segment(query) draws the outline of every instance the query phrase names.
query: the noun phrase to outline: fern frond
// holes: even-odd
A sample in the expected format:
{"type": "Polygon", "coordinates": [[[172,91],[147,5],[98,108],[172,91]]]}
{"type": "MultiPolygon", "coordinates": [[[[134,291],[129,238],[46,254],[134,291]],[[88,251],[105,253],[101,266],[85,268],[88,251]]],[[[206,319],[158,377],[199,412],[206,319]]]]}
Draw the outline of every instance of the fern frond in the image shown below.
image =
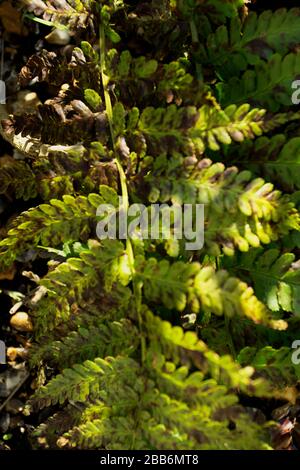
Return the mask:
{"type": "Polygon", "coordinates": [[[9,194],[14,196],[18,199],[22,198],[26,201],[37,196],[37,182],[34,174],[28,164],[23,161],[14,160],[13,158],[5,157],[0,159],[0,194],[9,194]]]}
{"type": "Polygon", "coordinates": [[[37,335],[41,335],[57,326],[60,322],[68,320],[72,312],[70,305],[75,302],[79,304],[85,296],[89,296],[91,300],[95,294],[91,294],[97,289],[97,287],[101,282],[103,291],[108,292],[111,290],[115,282],[120,279],[120,267],[122,262],[121,258],[125,256],[124,248],[121,242],[114,240],[106,240],[101,244],[95,240],[90,240],[86,250],[82,250],[78,258],[70,258],[65,262],[60,264],[53,270],[40,280],[39,284],[44,290],[44,295],[39,301],[34,303],[34,310],[35,326],[37,335]]]}
{"type": "Polygon", "coordinates": [[[208,36],[206,47],[202,47],[200,57],[202,63],[212,65],[216,68],[217,73],[225,80],[231,77],[236,76],[242,71],[246,70],[249,66],[257,65],[261,59],[267,60],[271,58],[272,54],[277,53],[283,56],[289,52],[299,43],[300,39],[299,27],[300,25],[300,12],[299,8],[293,8],[288,10],[281,8],[274,12],[270,10],[265,10],[259,16],[254,12],[250,12],[243,23],[237,16],[231,20],[229,28],[224,25],[220,26],[216,31],[208,36]]]}
{"type": "MultiPolygon", "coordinates": [[[[90,399],[97,394],[102,398],[88,406],[82,416],[82,422],[59,439],[58,445],[78,446],[79,448],[144,449],[150,445],[156,447],[159,438],[161,443],[160,448],[168,448],[172,442],[175,449],[197,449],[209,443],[214,445],[217,431],[224,433],[224,446],[231,448],[234,444],[236,436],[229,431],[226,420],[218,420],[217,415],[225,405],[229,417],[231,413],[230,407],[237,402],[233,394],[226,395],[226,387],[218,386],[215,381],[203,380],[203,376],[197,372],[189,375],[186,367],[177,369],[172,363],[156,362],[157,351],[153,343],[149,350],[149,356],[152,347],[154,355],[149,370],[150,376],[146,381],[137,363],[127,358],[122,358],[88,361],[81,365],[68,370],[37,391],[32,403],[41,407],[46,404],[46,395],[53,403],[67,399],[76,399],[83,403],[88,394],[90,399]],[[164,367],[164,382],[159,372],[161,391],[157,390],[155,373],[164,367]],[[215,404],[214,408],[208,407],[204,398],[210,391],[210,399],[218,397],[221,401],[214,400],[215,404]],[[172,398],[164,392],[170,391],[170,382],[178,398],[172,398]],[[63,387],[67,380],[68,389],[63,387]],[[189,395],[188,401],[183,400],[189,395]]],[[[215,376],[222,381],[226,378],[226,372],[230,374],[232,386],[252,384],[254,391],[259,383],[250,379],[252,371],[248,369],[242,370],[225,358],[220,363],[224,375],[220,374],[216,357],[207,353],[206,357],[215,376]]],[[[187,334],[182,337],[177,329],[164,325],[156,333],[164,333],[163,344],[173,342],[172,348],[179,343],[184,351],[196,352],[203,349],[197,339],[187,334]]],[[[250,421],[241,410],[234,419],[244,421],[245,425],[250,421]]],[[[257,435],[258,427],[250,428],[249,432],[252,439],[257,435]]],[[[157,326],[156,322],[151,326],[153,333],[157,326]]],[[[253,442],[244,445],[251,449],[253,442]]],[[[203,361],[198,364],[202,369],[204,365],[203,361]]]]}
{"type": "Polygon", "coordinates": [[[99,448],[108,444],[110,449],[128,449],[143,450],[151,448],[158,448],[162,450],[172,449],[179,450],[203,450],[213,448],[220,449],[270,449],[267,443],[267,433],[256,424],[246,415],[235,413],[235,431],[231,432],[223,421],[219,421],[210,417],[204,408],[196,408],[194,412],[189,412],[182,402],[170,399],[157,393],[153,397],[152,401],[149,400],[148,406],[152,405],[153,417],[146,411],[142,415],[141,429],[133,431],[133,421],[131,417],[126,418],[94,419],[76,427],[65,435],[60,441],[63,445],[67,444],[71,447],[88,448],[92,449],[99,448]],[[215,435],[222,435],[222,440],[216,440],[215,435]],[[110,445],[112,433],[115,438],[110,445]]]}
{"type": "Polygon", "coordinates": [[[73,405],[67,405],[64,409],[57,412],[53,415],[49,417],[46,421],[39,425],[34,431],[32,436],[36,441],[34,448],[50,449],[57,448],[57,442],[58,436],[66,432],[71,428],[79,424],[81,416],[81,410],[73,405]]]}
{"type": "Polygon", "coordinates": [[[238,107],[234,105],[229,106],[223,111],[214,107],[204,105],[198,110],[194,107],[177,108],[176,105],[171,105],[166,108],[154,108],[148,107],[142,113],[138,122],[138,129],[144,137],[148,146],[148,153],[153,156],[159,155],[163,152],[171,152],[173,149],[186,155],[190,155],[193,146],[201,155],[207,147],[213,150],[219,150],[221,144],[229,144],[233,141],[242,141],[247,138],[253,138],[262,134],[263,118],[266,110],[258,109],[250,109],[249,105],[245,104],[238,107]]]}
{"type": "MultiPolygon", "coordinates": [[[[69,400],[85,403],[87,399],[92,400],[102,396],[102,390],[117,390],[117,387],[124,378],[124,369],[126,372],[128,382],[135,375],[139,366],[135,361],[129,358],[117,358],[109,357],[105,359],[97,358],[92,361],[88,360],[76,365],[69,369],[64,369],[63,373],[53,378],[47,385],[40,388],[31,401],[32,405],[42,408],[51,404],[62,403],[69,400]]],[[[124,394],[124,401],[118,405],[122,408],[132,406],[134,392],[125,394],[124,387],[118,392],[124,394]]],[[[109,399],[114,399],[112,395],[109,399]]]]}
{"type": "Polygon", "coordinates": [[[240,171],[235,167],[226,168],[222,163],[213,163],[206,158],[186,169],[183,160],[184,173],[181,165],[168,172],[168,165],[166,161],[166,170],[162,172],[160,166],[158,176],[154,173],[145,178],[151,187],[149,198],[151,202],[165,202],[199,204],[205,204],[205,243],[208,250],[215,255],[219,254],[221,245],[225,254],[232,255],[235,249],[243,251],[248,251],[250,247],[257,247],[262,243],[269,243],[290,230],[299,226],[299,214],[287,196],[282,196],[278,190],[274,190],[274,186],[260,178],[253,179],[250,171],[240,171]],[[219,219],[222,215],[222,229],[220,232],[219,219]]]}
{"type": "MultiPolygon", "coordinates": [[[[12,299],[18,299],[11,312],[16,312],[21,302],[33,323],[33,330],[24,341],[28,347],[28,367],[39,369],[37,388],[31,395],[27,411],[31,414],[47,407],[36,418],[46,420],[32,435],[37,447],[121,450],[269,449],[268,423],[256,422],[252,406],[269,411],[275,401],[296,392],[300,371],[292,352],[300,321],[300,271],[299,266],[300,196],[298,176],[300,111],[291,109],[292,82],[299,77],[300,8],[254,14],[249,0],[152,0],[145,2],[114,0],[22,0],[26,17],[50,27],[66,29],[67,47],[40,51],[30,57],[19,75],[20,86],[28,89],[35,82],[46,99],[34,113],[11,116],[0,122],[1,135],[31,159],[1,162],[0,189],[7,199],[36,193],[45,203],[12,217],[2,231],[6,236],[0,243],[0,264],[5,280],[12,264],[25,269],[24,275],[37,284],[36,289],[22,283],[22,296],[12,291],[12,299]],[[141,236],[123,240],[110,239],[97,241],[99,222],[109,220],[97,210],[103,203],[121,233],[119,211],[139,202],[150,211],[155,202],[166,203],[160,210],[183,207],[184,228],[178,236],[177,214],[170,212],[171,234],[159,221],[159,238],[140,227],[141,236]],[[197,229],[204,247],[189,251],[187,221],[197,241],[197,229]],[[185,204],[204,206],[204,226],[195,212],[186,218],[185,204]]],[[[122,239],[119,233],[106,235],[122,239]]]]}
{"type": "MultiPolygon", "coordinates": [[[[186,92],[191,86],[195,87],[195,93],[197,93],[194,79],[191,74],[187,72],[187,64],[184,58],[165,64],[161,64],[155,59],[148,60],[143,55],[137,58],[133,58],[129,50],[122,51],[120,55],[116,49],[111,49],[108,54],[106,68],[106,73],[109,77],[110,82],[114,84],[118,97],[121,102],[127,102],[134,93],[144,93],[141,98],[145,103],[145,87],[147,90],[147,103],[152,104],[152,99],[157,93],[159,98],[163,97],[168,102],[172,101],[179,98],[191,101],[190,98],[186,92]]],[[[194,95],[193,105],[197,103],[197,97],[194,95]]],[[[161,99],[157,100],[160,104],[161,99]]]]}
{"type": "Polygon", "coordinates": [[[171,264],[166,260],[158,262],[155,258],[150,258],[138,268],[138,276],[143,282],[144,295],[147,300],[153,302],[162,302],[167,308],[182,311],[187,308],[196,313],[201,309],[210,311],[216,315],[225,315],[231,317],[235,315],[242,315],[250,318],[256,323],[262,323],[278,329],[285,328],[285,322],[272,320],[268,311],[262,303],[255,297],[252,289],[238,279],[230,276],[226,271],[215,271],[212,267],[202,267],[197,263],[176,262],[171,264]]]}
{"type": "Polygon", "coordinates": [[[253,395],[262,396],[268,396],[269,392],[269,386],[266,382],[253,380],[252,377],[254,370],[246,367],[242,369],[229,355],[220,356],[208,348],[204,342],[200,340],[195,332],[189,331],[185,332],[180,326],[173,326],[168,322],[153,314],[149,309],[145,308],[144,315],[145,318],[144,325],[147,330],[152,346],[152,351],[150,347],[148,358],[150,368],[155,372],[155,368],[162,366],[165,360],[171,360],[175,365],[184,364],[190,366],[194,366],[205,374],[209,373],[212,378],[219,384],[224,385],[229,388],[238,388],[253,395]]]}
{"type": "Polygon", "coordinates": [[[282,389],[288,385],[292,385],[296,381],[300,379],[300,365],[293,364],[292,357],[293,350],[288,347],[281,347],[280,349],[276,349],[270,346],[267,346],[261,349],[258,349],[254,347],[247,347],[241,350],[237,359],[241,365],[250,364],[254,367],[258,375],[267,378],[272,384],[272,386],[278,390],[282,389]]]}
{"type": "Polygon", "coordinates": [[[103,319],[100,325],[90,325],[86,328],[80,327],[77,331],[73,331],[60,340],[47,339],[41,338],[40,342],[32,347],[30,353],[30,363],[32,367],[36,366],[42,361],[54,365],[60,369],[64,368],[88,359],[92,360],[96,357],[116,356],[119,354],[130,355],[131,351],[136,349],[138,344],[138,331],[134,325],[127,319],[123,319],[118,322],[113,322],[105,323],[103,319]]]}
{"type": "Polygon", "coordinates": [[[222,106],[227,106],[230,102],[239,105],[244,102],[248,102],[256,106],[266,107],[272,112],[277,112],[281,106],[287,106],[291,105],[291,98],[292,82],[296,80],[299,74],[300,54],[291,53],[283,57],[279,54],[275,54],[266,62],[262,60],[254,66],[254,70],[248,70],[240,77],[234,77],[223,83],[218,83],[217,88],[222,106]]]}
{"type": "Polygon", "coordinates": [[[91,12],[92,0],[85,1],[77,0],[52,0],[48,1],[38,0],[22,0],[22,2],[29,12],[32,12],[37,15],[42,17],[45,22],[52,24],[55,26],[65,26],[73,32],[79,29],[84,29],[89,25],[90,27],[93,19],[91,12]]]}
{"type": "Polygon", "coordinates": [[[300,267],[299,262],[295,262],[296,255],[292,253],[287,253],[281,254],[279,250],[274,248],[266,251],[259,249],[250,251],[246,254],[240,254],[235,260],[231,259],[224,263],[228,269],[249,276],[253,283],[256,294],[272,311],[278,311],[281,309],[288,312],[292,312],[296,315],[300,315],[300,267]]]}
{"type": "Polygon", "coordinates": [[[282,134],[277,134],[270,138],[263,136],[252,142],[243,143],[240,148],[230,151],[229,159],[238,157],[238,163],[246,167],[257,174],[263,174],[265,178],[276,183],[285,190],[291,192],[300,188],[299,172],[300,166],[300,137],[293,137],[287,141],[286,137],[282,134]]]}
{"type": "Polygon", "coordinates": [[[296,137],[290,139],[284,146],[278,155],[275,162],[270,161],[265,167],[268,178],[272,179],[282,185],[287,190],[291,191],[295,190],[300,189],[299,175],[300,173],[300,137],[296,137]]]}
{"type": "Polygon", "coordinates": [[[91,193],[86,197],[82,196],[74,197],[70,195],[64,195],[62,200],[52,199],[49,204],[42,204],[23,213],[15,219],[6,239],[0,241],[1,262],[2,266],[10,265],[20,254],[39,244],[57,246],[65,240],[72,241],[87,240],[96,221],[96,212],[99,205],[108,202],[100,195],[91,193]]]}
{"type": "Polygon", "coordinates": [[[204,0],[200,2],[196,0],[187,1],[183,0],[174,0],[171,2],[175,4],[181,13],[185,16],[194,18],[196,15],[203,16],[207,16],[215,22],[220,23],[225,22],[228,17],[230,18],[238,15],[239,8],[243,6],[246,2],[246,0],[204,0]]]}

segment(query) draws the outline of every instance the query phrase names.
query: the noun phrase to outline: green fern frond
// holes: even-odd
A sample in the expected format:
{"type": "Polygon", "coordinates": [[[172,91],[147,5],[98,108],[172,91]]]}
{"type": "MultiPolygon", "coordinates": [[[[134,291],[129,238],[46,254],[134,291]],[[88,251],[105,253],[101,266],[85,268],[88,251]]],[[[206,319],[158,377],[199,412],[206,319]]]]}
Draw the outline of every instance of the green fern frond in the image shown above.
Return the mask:
{"type": "Polygon", "coordinates": [[[177,108],[176,105],[171,105],[166,108],[153,108],[149,107],[144,110],[141,115],[138,124],[138,130],[141,132],[149,146],[148,152],[152,155],[160,154],[164,151],[170,151],[173,147],[177,152],[181,152],[185,155],[190,155],[193,146],[201,155],[207,147],[213,150],[219,150],[221,144],[229,144],[233,141],[240,142],[247,138],[253,138],[262,134],[263,118],[266,110],[254,109],[250,110],[250,106],[246,104],[239,107],[233,105],[229,106],[223,111],[212,106],[205,105],[198,110],[195,107],[177,108]]]}
{"type": "Polygon", "coordinates": [[[107,323],[102,319],[99,325],[88,325],[88,328],[80,327],[77,331],[73,331],[60,340],[41,338],[40,342],[32,347],[30,353],[30,363],[32,367],[37,366],[42,361],[56,366],[61,369],[72,366],[72,364],[97,357],[115,356],[122,353],[129,356],[131,351],[137,349],[138,337],[138,330],[128,319],[124,319],[107,323]]]}
{"type": "Polygon", "coordinates": [[[123,245],[120,241],[114,240],[104,240],[102,245],[95,240],[90,240],[86,250],[82,250],[78,258],[68,258],[66,262],[60,264],[43,278],[39,282],[40,287],[44,289],[44,294],[40,300],[34,303],[34,311],[35,325],[38,335],[43,335],[43,333],[56,327],[60,322],[68,320],[72,312],[69,306],[76,301],[79,305],[83,298],[88,296],[92,299],[95,298],[95,291],[101,282],[103,292],[109,292],[116,281],[121,279],[121,271],[122,257],[126,257],[123,245]]]}
{"type": "Polygon", "coordinates": [[[246,102],[269,109],[273,113],[278,111],[283,106],[290,106],[292,103],[291,99],[292,91],[292,84],[297,78],[299,74],[300,55],[291,53],[283,57],[279,54],[275,54],[266,62],[262,60],[254,66],[254,70],[248,70],[240,77],[234,77],[225,82],[218,83],[217,88],[221,105],[226,106],[230,103],[240,104],[246,102]]]}
{"type": "Polygon", "coordinates": [[[285,322],[272,320],[270,314],[263,304],[254,296],[252,289],[238,279],[230,276],[226,271],[214,271],[213,267],[202,267],[197,263],[176,262],[171,264],[166,260],[158,262],[154,257],[138,266],[138,276],[143,282],[144,297],[151,302],[162,302],[167,308],[182,311],[188,308],[193,312],[198,313],[200,309],[210,311],[216,315],[225,315],[231,317],[235,315],[242,315],[250,318],[256,323],[261,323],[276,328],[285,328],[285,322]]]}
{"type": "Polygon", "coordinates": [[[38,406],[41,408],[58,403],[63,404],[66,400],[70,400],[85,403],[87,398],[92,399],[101,396],[101,390],[106,388],[114,383],[116,387],[117,371],[118,367],[127,366],[128,371],[132,370],[132,375],[137,366],[134,361],[128,358],[124,359],[119,359],[109,358],[105,360],[97,357],[94,361],[88,360],[76,365],[69,369],[64,369],[63,373],[55,377],[45,386],[39,389],[32,401],[33,406],[38,406]]]}
{"type": "Polygon", "coordinates": [[[261,380],[252,379],[254,369],[246,367],[242,369],[239,366],[229,355],[220,356],[208,348],[204,342],[200,340],[195,332],[189,331],[185,332],[182,328],[177,326],[173,327],[170,323],[153,314],[149,309],[145,309],[144,315],[145,319],[144,324],[149,336],[152,346],[149,350],[148,360],[150,368],[154,374],[157,367],[160,372],[160,368],[164,365],[165,360],[170,360],[176,365],[183,363],[189,366],[194,366],[205,374],[209,373],[212,378],[219,384],[224,385],[229,388],[237,388],[253,395],[262,396],[268,396],[269,392],[269,385],[261,380]]]}
{"type": "MultiPolygon", "coordinates": [[[[97,394],[102,399],[87,407],[82,416],[82,423],[69,431],[58,441],[58,445],[76,446],[86,448],[99,448],[108,446],[112,449],[145,449],[149,444],[156,447],[158,439],[162,439],[159,448],[169,448],[171,441],[176,449],[196,449],[213,442],[217,431],[224,431],[225,448],[234,446],[235,435],[229,432],[226,420],[218,420],[217,415],[225,404],[230,417],[230,407],[236,403],[235,395],[226,395],[226,388],[217,386],[215,381],[203,380],[202,375],[198,373],[188,374],[187,368],[176,369],[171,363],[157,362],[149,364],[150,377],[145,381],[138,364],[129,359],[119,357],[115,359],[111,358],[104,360],[87,361],[81,366],[77,365],[55,378],[47,385],[38,390],[31,404],[41,406],[48,404],[50,399],[52,403],[61,402],[67,399],[75,400],[84,403],[87,396],[91,399],[97,394]],[[215,401],[215,405],[212,409],[206,405],[203,395],[209,391],[215,398],[219,396],[220,402],[215,401]],[[178,398],[171,398],[164,391],[163,383],[171,384],[173,389],[177,389],[178,398]],[[156,386],[155,372],[164,366],[164,383],[160,372],[160,385],[163,391],[159,391],[156,386]],[[188,396],[188,401],[182,401],[188,396]],[[64,387],[67,381],[68,387],[64,387]]],[[[247,386],[252,384],[253,390],[257,389],[250,377],[253,371],[248,369],[242,370],[225,358],[218,363],[216,356],[212,356],[202,347],[196,336],[180,335],[178,330],[161,322],[162,327],[156,333],[164,333],[163,344],[173,343],[172,348],[179,343],[183,351],[195,352],[200,349],[207,353],[206,358],[214,375],[223,382],[228,372],[232,386],[247,386]]],[[[243,421],[245,425],[249,420],[241,411],[235,419],[243,421]]],[[[253,440],[259,428],[249,430],[253,440]]],[[[152,332],[157,327],[157,323],[151,323],[152,332]]],[[[200,367],[206,366],[202,361],[200,367]]],[[[158,354],[155,348],[152,353],[158,354]]],[[[154,347],[153,343],[148,352],[154,347]]]]}
{"type": "Polygon", "coordinates": [[[237,16],[231,20],[229,28],[224,25],[220,26],[216,31],[208,36],[207,41],[206,48],[202,47],[200,58],[202,62],[215,66],[217,72],[224,80],[237,75],[242,71],[246,70],[249,66],[257,65],[261,59],[267,60],[271,58],[272,54],[277,53],[283,56],[289,52],[299,43],[300,39],[299,27],[300,25],[300,12],[299,8],[293,8],[288,10],[281,8],[274,12],[270,10],[266,10],[258,16],[255,12],[250,12],[243,23],[237,16]]]}
{"type": "Polygon", "coordinates": [[[5,157],[0,160],[0,194],[14,195],[18,199],[23,199],[26,201],[37,196],[38,193],[37,188],[37,182],[34,174],[28,164],[23,161],[14,160],[13,158],[5,157]]]}
{"type": "Polygon", "coordinates": [[[33,325],[32,333],[19,332],[17,338],[29,348],[27,365],[33,375],[38,368],[37,387],[31,394],[26,412],[31,414],[29,430],[34,447],[122,450],[270,449],[267,416],[279,399],[290,400],[296,396],[300,373],[293,351],[300,324],[300,240],[299,141],[299,111],[292,107],[292,82],[299,78],[300,8],[252,13],[261,7],[246,0],[151,0],[143,2],[116,0],[22,0],[26,17],[50,27],[64,29],[69,46],[44,49],[30,57],[19,74],[19,86],[28,89],[38,81],[45,100],[34,113],[13,115],[0,123],[1,136],[20,149],[17,136],[30,145],[22,145],[24,160],[1,159],[0,192],[7,199],[39,197],[45,202],[14,216],[8,207],[4,220],[9,219],[0,232],[6,237],[0,241],[0,266],[6,283],[14,266],[27,277],[19,293],[9,293],[15,302],[11,314],[20,307],[19,298],[33,325]],[[202,249],[188,249],[186,224],[177,241],[177,214],[170,212],[171,233],[167,235],[162,221],[158,240],[148,229],[146,238],[96,240],[100,223],[109,220],[97,210],[105,203],[108,217],[116,215],[120,230],[120,211],[136,203],[145,205],[150,214],[151,203],[164,203],[164,210],[199,204],[204,205],[204,226],[194,211],[191,225],[197,240],[197,228],[205,235],[202,249]],[[266,411],[266,423],[255,420],[253,406],[266,411]],[[31,433],[32,423],[44,421],[31,433]]]}
{"type": "Polygon", "coordinates": [[[299,215],[293,204],[286,195],[282,196],[271,183],[267,183],[261,178],[252,179],[252,174],[248,171],[240,171],[235,167],[227,168],[221,163],[212,164],[210,160],[204,159],[198,163],[186,168],[182,159],[184,173],[180,167],[168,171],[168,167],[163,172],[158,168],[162,174],[151,174],[146,179],[151,187],[149,198],[150,202],[167,202],[193,204],[205,204],[205,243],[208,250],[215,255],[220,254],[220,245],[225,254],[232,255],[235,249],[242,251],[248,251],[250,247],[257,247],[262,243],[269,243],[282,235],[299,226],[299,215]],[[220,234],[219,219],[222,215],[222,230],[220,234]]]}
{"type": "Polygon", "coordinates": [[[49,204],[42,204],[23,213],[14,220],[12,227],[8,232],[8,237],[0,242],[1,262],[2,266],[9,265],[21,254],[29,249],[38,245],[48,245],[57,246],[65,240],[70,241],[87,240],[97,219],[96,214],[97,209],[100,204],[113,202],[111,199],[107,200],[100,195],[91,193],[86,197],[82,196],[74,197],[70,195],[64,195],[62,200],[52,199],[49,204]]]}
{"type": "Polygon", "coordinates": [[[292,385],[296,381],[300,379],[300,366],[293,363],[292,356],[293,351],[288,347],[281,347],[280,349],[276,349],[270,346],[267,346],[261,349],[257,349],[254,347],[247,347],[242,349],[237,359],[241,365],[250,364],[254,367],[257,372],[257,374],[269,380],[273,387],[279,390],[282,389],[288,385],[292,385]]]}
{"type": "Polygon", "coordinates": [[[275,182],[286,191],[292,191],[300,189],[300,182],[299,178],[300,166],[300,137],[293,137],[287,141],[286,137],[282,134],[277,134],[270,138],[264,136],[259,138],[253,142],[248,141],[244,143],[237,149],[231,149],[228,156],[229,160],[239,159],[235,162],[245,166],[256,174],[263,173],[264,177],[271,181],[275,182]]]}
{"type": "Polygon", "coordinates": [[[253,283],[256,294],[272,311],[278,311],[281,309],[288,312],[292,312],[296,315],[300,315],[300,266],[299,262],[295,261],[296,255],[292,253],[287,253],[281,254],[278,249],[270,249],[266,251],[259,249],[249,251],[248,253],[239,255],[235,260],[232,259],[225,263],[228,269],[249,276],[253,283]]]}
{"type": "Polygon", "coordinates": [[[197,15],[202,16],[208,15],[210,19],[211,19],[218,23],[226,21],[226,18],[237,17],[239,8],[243,6],[247,2],[244,0],[205,0],[200,2],[196,0],[184,1],[186,0],[172,0],[171,3],[177,6],[177,7],[182,14],[188,17],[197,17],[197,15]]]}

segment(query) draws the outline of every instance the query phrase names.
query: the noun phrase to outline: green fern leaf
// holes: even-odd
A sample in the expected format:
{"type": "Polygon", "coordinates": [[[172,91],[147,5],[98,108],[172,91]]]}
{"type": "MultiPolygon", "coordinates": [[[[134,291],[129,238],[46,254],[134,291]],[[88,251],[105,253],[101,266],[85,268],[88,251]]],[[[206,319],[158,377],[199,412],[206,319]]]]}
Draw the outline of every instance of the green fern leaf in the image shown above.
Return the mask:
{"type": "Polygon", "coordinates": [[[239,105],[244,102],[250,103],[256,106],[267,107],[271,112],[275,112],[279,110],[281,106],[291,106],[292,84],[299,76],[300,55],[291,53],[283,57],[279,54],[275,54],[266,62],[261,60],[254,68],[254,70],[247,70],[241,78],[237,77],[233,77],[227,82],[218,84],[217,88],[222,106],[227,106],[230,102],[239,105]]]}
{"type": "Polygon", "coordinates": [[[274,12],[270,10],[266,10],[258,16],[255,12],[250,12],[243,23],[237,17],[231,20],[229,29],[224,25],[220,26],[215,33],[210,34],[207,39],[207,47],[202,49],[202,54],[200,57],[204,63],[213,64],[216,68],[218,74],[225,80],[237,75],[242,71],[244,71],[250,66],[257,65],[261,59],[269,60],[274,53],[278,53],[282,56],[286,55],[295,46],[299,43],[300,37],[299,29],[300,23],[300,11],[297,7],[289,10],[282,8],[274,12]]]}
{"type": "Polygon", "coordinates": [[[233,269],[249,276],[253,282],[256,294],[262,301],[266,303],[271,310],[278,311],[281,309],[285,311],[292,312],[296,315],[300,315],[300,275],[299,262],[295,262],[296,256],[292,253],[281,254],[278,249],[270,249],[264,252],[260,249],[251,251],[246,254],[241,255],[235,260],[230,260],[225,264],[229,269],[233,269]]]}

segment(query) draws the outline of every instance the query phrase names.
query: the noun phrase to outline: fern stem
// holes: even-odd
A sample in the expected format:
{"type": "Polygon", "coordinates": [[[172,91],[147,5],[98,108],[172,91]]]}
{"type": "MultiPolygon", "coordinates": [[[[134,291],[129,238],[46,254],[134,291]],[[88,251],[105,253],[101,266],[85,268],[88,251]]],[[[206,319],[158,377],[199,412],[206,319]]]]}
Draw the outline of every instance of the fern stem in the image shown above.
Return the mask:
{"type": "MultiPolygon", "coordinates": [[[[120,180],[122,199],[122,203],[125,213],[127,213],[129,206],[129,199],[126,176],[121,163],[115,152],[115,139],[113,125],[113,112],[110,95],[107,87],[108,83],[108,78],[105,72],[106,49],[105,46],[105,31],[103,26],[101,23],[99,28],[100,48],[100,70],[105,102],[106,111],[109,124],[110,133],[113,151],[115,156],[114,160],[118,170],[120,180]]],[[[136,306],[137,317],[138,321],[141,339],[141,356],[142,364],[144,363],[146,354],[146,346],[145,339],[143,335],[143,331],[141,311],[142,301],[142,281],[137,281],[136,277],[134,253],[131,241],[129,237],[126,238],[126,251],[132,276],[133,289],[136,306]]]]}
{"type": "MultiPolygon", "coordinates": [[[[102,24],[101,23],[99,28],[100,50],[100,66],[101,78],[103,87],[105,102],[106,111],[108,119],[111,137],[113,150],[115,150],[115,142],[112,122],[113,118],[113,114],[111,101],[109,93],[107,86],[108,82],[108,78],[105,73],[105,63],[106,59],[105,42],[105,32],[102,24]]],[[[116,157],[116,161],[118,160],[116,157]]]]}
{"type": "MultiPolygon", "coordinates": [[[[199,38],[198,33],[195,22],[192,18],[192,20],[190,20],[190,27],[192,38],[192,42],[196,44],[199,44],[199,38]]],[[[197,61],[196,62],[196,72],[198,81],[202,84],[203,82],[203,76],[201,64],[197,61]]]]}

